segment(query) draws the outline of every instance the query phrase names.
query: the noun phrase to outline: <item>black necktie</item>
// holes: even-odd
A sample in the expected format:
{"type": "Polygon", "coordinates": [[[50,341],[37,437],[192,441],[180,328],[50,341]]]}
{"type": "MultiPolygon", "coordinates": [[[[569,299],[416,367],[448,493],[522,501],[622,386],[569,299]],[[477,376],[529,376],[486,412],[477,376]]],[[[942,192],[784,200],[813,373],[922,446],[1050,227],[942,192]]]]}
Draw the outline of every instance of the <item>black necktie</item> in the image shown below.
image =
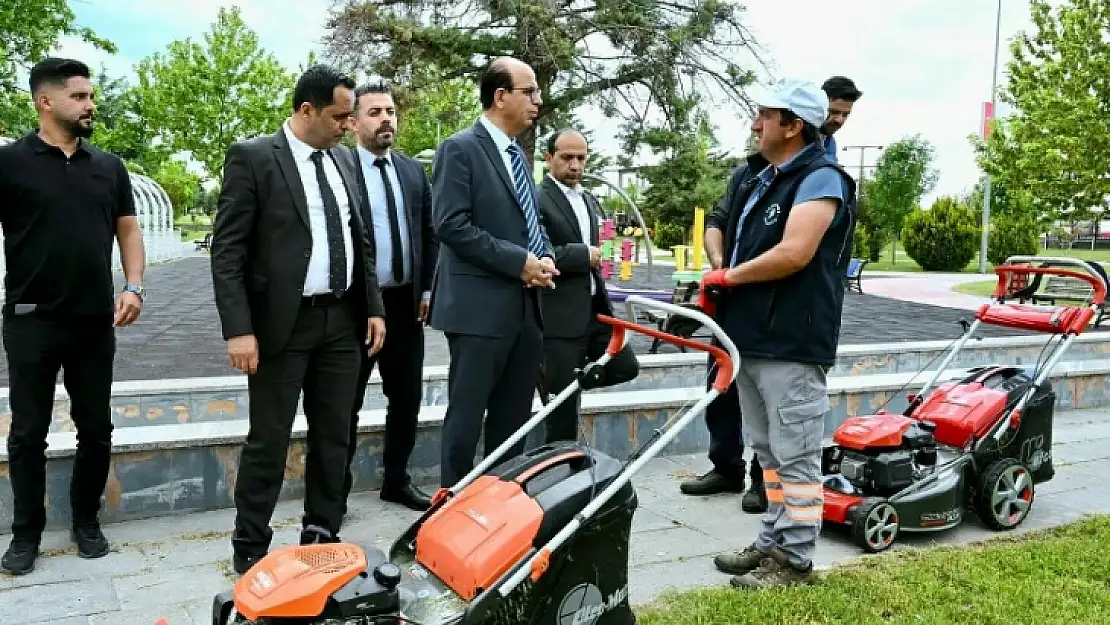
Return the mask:
{"type": "Polygon", "coordinates": [[[346,269],[346,257],[343,233],[343,226],[338,203],[323,168],[322,159],[325,154],[321,151],[314,151],[311,156],[315,166],[316,177],[323,202],[326,224],[330,263],[329,272],[330,291],[339,296],[347,288],[346,269]]]}
{"type": "Polygon", "coordinates": [[[395,195],[385,168],[387,161],[384,157],[375,158],[374,165],[379,168],[387,199],[387,206],[391,240],[392,256],[391,268],[394,280],[399,284],[404,283],[403,252],[395,195]]]}

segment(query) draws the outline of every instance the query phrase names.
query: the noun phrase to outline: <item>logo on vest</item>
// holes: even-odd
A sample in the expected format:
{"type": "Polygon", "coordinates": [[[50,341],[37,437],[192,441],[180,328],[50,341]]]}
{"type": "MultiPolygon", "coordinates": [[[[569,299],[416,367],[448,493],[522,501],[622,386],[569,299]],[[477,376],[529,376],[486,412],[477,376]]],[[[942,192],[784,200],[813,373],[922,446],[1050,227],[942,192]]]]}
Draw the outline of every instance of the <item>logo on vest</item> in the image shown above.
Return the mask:
{"type": "Polygon", "coordinates": [[[766,208],[764,216],[764,222],[766,226],[772,226],[777,222],[781,213],[781,208],[779,204],[775,203],[766,208]]]}

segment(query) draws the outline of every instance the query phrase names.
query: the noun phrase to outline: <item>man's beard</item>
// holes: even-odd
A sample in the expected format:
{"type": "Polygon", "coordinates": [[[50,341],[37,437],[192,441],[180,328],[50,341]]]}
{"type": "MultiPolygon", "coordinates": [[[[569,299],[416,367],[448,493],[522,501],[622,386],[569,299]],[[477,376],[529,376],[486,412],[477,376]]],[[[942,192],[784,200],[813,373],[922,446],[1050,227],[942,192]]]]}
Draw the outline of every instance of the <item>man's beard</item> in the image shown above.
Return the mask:
{"type": "Polygon", "coordinates": [[[91,120],[87,126],[83,125],[80,120],[66,120],[60,124],[65,131],[75,137],[82,138],[88,138],[93,134],[94,126],[93,122],[91,120]]]}
{"type": "Polygon", "coordinates": [[[822,134],[826,136],[830,136],[834,134],[838,129],[839,131],[839,126],[832,124],[827,123],[822,126],[820,130],[822,134]]]}

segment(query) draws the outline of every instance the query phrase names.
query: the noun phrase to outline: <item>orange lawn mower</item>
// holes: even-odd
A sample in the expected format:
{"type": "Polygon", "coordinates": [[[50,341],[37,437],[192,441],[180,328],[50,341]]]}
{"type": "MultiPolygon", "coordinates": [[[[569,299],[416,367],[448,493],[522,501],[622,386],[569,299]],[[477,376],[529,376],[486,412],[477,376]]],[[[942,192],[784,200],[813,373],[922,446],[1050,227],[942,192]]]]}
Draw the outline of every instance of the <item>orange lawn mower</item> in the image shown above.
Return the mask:
{"type": "Polygon", "coordinates": [[[630,320],[636,320],[636,304],[695,319],[713,332],[721,347],[683,338],[625,320],[599,315],[599,320],[613,327],[605,355],[576,371],[576,379],[453,487],[436,492],[432,505],[392,546],[388,556],[378,549],[347,542],[277,548],[258,562],[227,592],[217,595],[212,606],[212,625],[346,625],[395,624],[442,625],[633,625],[636,621],[628,596],[629,545],[632,520],[639,501],[630,479],[733,382],[740,358],[734,345],[714,321],[701,311],[633,295],[626,300],[630,320]],[[626,331],[638,332],[683,347],[708,352],[716,362],[715,382],[689,410],[678,410],[625,464],[577,440],[544,445],[503,461],[502,456],[575,391],[591,389],[597,371],[624,347],[626,331]]]}

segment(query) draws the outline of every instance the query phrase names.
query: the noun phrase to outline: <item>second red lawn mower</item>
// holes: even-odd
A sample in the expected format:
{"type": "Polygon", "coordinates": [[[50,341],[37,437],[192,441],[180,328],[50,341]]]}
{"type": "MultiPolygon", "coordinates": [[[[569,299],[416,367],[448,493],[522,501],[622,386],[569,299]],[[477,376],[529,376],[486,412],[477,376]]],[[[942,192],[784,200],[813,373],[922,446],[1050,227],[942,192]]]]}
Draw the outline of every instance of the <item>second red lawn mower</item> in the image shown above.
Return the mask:
{"type": "Polygon", "coordinates": [[[215,597],[212,624],[245,623],[256,625],[362,625],[379,624],[460,625],[632,625],[636,621],[628,596],[629,543],[632,521],[638,502],[631,478],[734,381],[739,358],[736,348],[714,321],[698,310],[630,295],[626,303],[632,320],[637,319],[635,304],[694,319],[713,332],[721,347],[679,337],[617,318],[598,316],[614,330],[606,354],[577,372],[577,378],[455,486],[437,492],[429,509],[394,543],[388,556],[377,548],[344,543],[281,547],[271,552],[239,579],[232,590],[215,597]],[[679,346],[711,353],[717,372],[712,386],[689,410],[676,412],[625,464],[578,441],[543,446],[506,460],[503,455],[577,389],[591,389],[597,370],[622,349],[627,331],[639,332],[679,346]]]}
{"type": "Polygon", "coordinates": [[[900,532],[923,532],[949,529],[961,523],[970,509],[986,527],[1000,531],[1015,529],[1025,520],[1033,504],[1036,485],[1053,478],[1052,449],[1053,420],[1056,397],[1049,376],[1069,347],[1104,307],[1108,279],[1100,266],[1076,259],[1015,256],[996,268],[998,279],[993,302],[978,307],[975,318],[919,393],[910,395],[907,409],[899,414],[881,410],[872,415],[849,417],[835,429],[831,445],[824,448],[824,521],[848,527],[855,542],[866,552],[876,553],[891,548],[900,532]],[[1047,349],[1057,337],[1062,337],[1056,349],[1034,367],[992,366],[973,368],[962,378],[937,385],[941,375],[982,323],[1050,334],[1047,349]],[[1049,276],[1088,288],[1091,300],[1084,306],[1042,306],[1005,302],[1016,290],[1027,289],[1030,276],[1049,276]]]}

